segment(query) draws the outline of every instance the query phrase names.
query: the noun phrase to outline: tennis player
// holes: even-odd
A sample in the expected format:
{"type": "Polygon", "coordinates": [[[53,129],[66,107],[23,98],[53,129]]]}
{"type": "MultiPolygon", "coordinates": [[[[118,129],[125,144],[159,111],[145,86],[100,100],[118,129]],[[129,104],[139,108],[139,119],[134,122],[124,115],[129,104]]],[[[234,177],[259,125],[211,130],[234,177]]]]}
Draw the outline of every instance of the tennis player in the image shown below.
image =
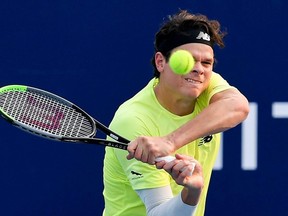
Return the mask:
{"type": "Polygon", "coordinates": [[[220,30],[220,23],[215,20],[209,20],[206,16],[198,14],[196,15],[182,10],[169,18],[155,35],[155,51],[152,62],[154,69],[154,78],[150,80],[146,86],[133,97],[122,104],[118,109],[111,123],[110,128],[128,139],[133,140],[128,147],[129,155],[124,151],[107,147],[104,162],[104,193],[105,207],[103,215],[110,216],[153,215],[162,216],[189,215],[204,216],[205,203],[212,170],[218,151],[220,143],[220,133],[237,125],[245,119],[249,112],[249,106],[246,97],[236,88],[232,86],[219,74],[213,71],[214,60],[214,45],[224,47],[223,39],[224,35],[220,30]],[[196,61],[194,68],[186,75],[178,75],[173,73],[168,63],[171,53],[179,49],[188,50],[196,61]],[[155,162],[155,158],[169,155],[176,155],[176,160],[167,163],[163,161],[155,162]],[[193,168],[192,163],[196,163],[194,173],[190,175],[193,168]]]}

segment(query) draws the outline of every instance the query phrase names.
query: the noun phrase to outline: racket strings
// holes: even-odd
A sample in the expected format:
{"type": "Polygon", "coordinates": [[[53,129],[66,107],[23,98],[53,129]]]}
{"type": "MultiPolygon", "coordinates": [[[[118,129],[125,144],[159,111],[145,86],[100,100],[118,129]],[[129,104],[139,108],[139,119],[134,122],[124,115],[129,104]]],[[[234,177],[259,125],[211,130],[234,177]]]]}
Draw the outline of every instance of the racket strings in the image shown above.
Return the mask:
{"type": "Polygon", "coordinates": [[[62,103],[54,98],[36,92],[31,92],[11,91],[0,95],[0,106],[1,110],[5,112],[9,116],[21,123],[32,128],[43,131],[50,134],[68,137],[88,137],[94,134],[94,129],[93,125],[89,119],[80,112],[79,112],[72,107],[62,103]]]}

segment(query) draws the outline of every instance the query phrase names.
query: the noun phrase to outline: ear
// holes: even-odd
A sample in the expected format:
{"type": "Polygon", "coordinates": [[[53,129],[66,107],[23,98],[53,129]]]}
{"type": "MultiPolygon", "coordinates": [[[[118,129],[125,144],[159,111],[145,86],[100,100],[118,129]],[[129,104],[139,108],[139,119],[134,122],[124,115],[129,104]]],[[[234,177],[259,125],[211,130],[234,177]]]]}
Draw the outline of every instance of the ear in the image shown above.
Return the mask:
{"type": "Polygon", "coordinates": [[[161,52],[157,52],[155,55],[155,64],[157,69],[160,73],[163,72],[165,64],[166,64],[166,62],[165,58],[161,52]]]}

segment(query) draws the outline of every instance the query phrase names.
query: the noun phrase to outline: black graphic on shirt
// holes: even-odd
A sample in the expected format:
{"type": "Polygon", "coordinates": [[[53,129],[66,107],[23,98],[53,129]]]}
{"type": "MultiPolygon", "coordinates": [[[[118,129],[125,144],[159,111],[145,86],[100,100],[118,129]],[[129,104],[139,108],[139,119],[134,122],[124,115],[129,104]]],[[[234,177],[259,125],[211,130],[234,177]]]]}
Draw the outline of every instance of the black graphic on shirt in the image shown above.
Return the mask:
{"type": "Polygon", "coordinates": [[[209,136],[202,137],[198,145],[199,146],[203,145],[203,144],[211,142],[212,138],[213,140],[213,135],[207,135],[209,136]]]}

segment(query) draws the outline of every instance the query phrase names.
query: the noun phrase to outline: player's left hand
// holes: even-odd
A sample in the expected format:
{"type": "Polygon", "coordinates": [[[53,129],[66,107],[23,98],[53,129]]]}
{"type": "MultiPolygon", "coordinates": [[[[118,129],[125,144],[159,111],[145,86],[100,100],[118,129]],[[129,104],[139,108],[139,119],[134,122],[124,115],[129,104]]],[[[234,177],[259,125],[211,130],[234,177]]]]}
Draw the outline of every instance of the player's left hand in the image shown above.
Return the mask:
{"type": "Polygon", "coordinates": [[[170,162],[160,161],[155,164],[158,169],[163,169],[171,175],[171,176],[178,185],[181,185],[191,190],[198,190],[202,189],[204,183],[202,171],[202,168],[199,162],[192,157],[184,155],[178,154],[175,155],[175,160],[174,160],[170,162]]]}

